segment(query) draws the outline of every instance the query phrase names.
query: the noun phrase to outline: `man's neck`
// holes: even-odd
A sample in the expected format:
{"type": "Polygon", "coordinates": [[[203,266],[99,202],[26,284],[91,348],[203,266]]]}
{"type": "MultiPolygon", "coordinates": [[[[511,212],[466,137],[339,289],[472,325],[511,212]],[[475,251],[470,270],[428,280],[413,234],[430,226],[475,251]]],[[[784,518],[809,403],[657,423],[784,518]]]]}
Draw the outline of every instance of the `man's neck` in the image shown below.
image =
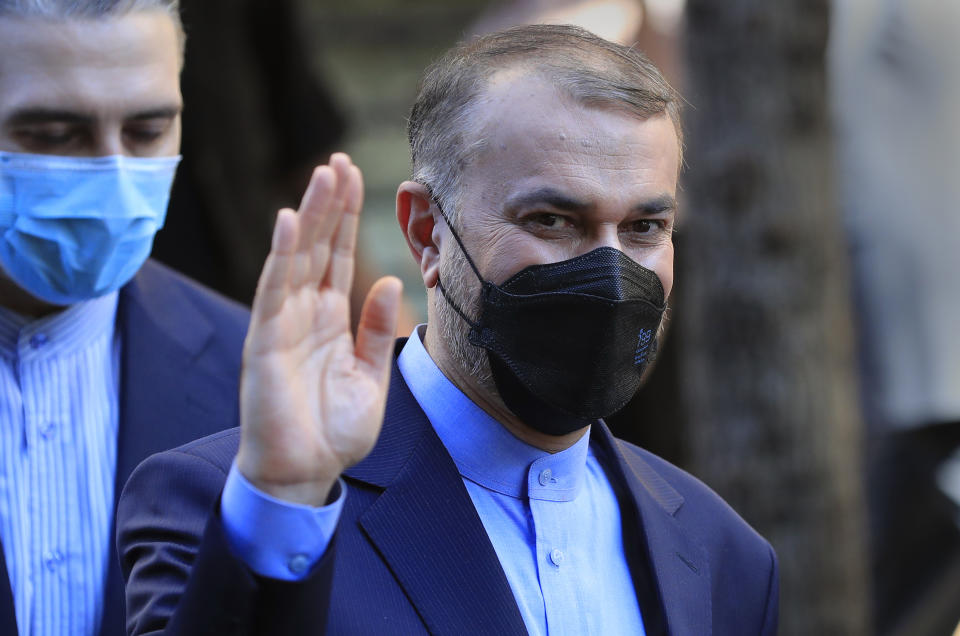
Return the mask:
{"type": "Polygon", "coordinates": [[[0,271],[0,306],[23,316],[35,319],[44,317],[62,310],[66,307],[50,304],[31,295],[20,287],[0,271]]]}
{"type": "Polygon", "coordinates": [[[428,328],[423,338],[424,347],[442,373],[473,402],[496,420],[515,437],[532,446],[551,453],[559,452],[571,447],[586,433],[589,427],[585,427],[564,435],[557,436],[543,433],[527,425],[509,410],[494,390],[480,385],[472,375],[464,372],[460,365],[456,364],[443,343],[430,336],[435,332],[428,328]]]}

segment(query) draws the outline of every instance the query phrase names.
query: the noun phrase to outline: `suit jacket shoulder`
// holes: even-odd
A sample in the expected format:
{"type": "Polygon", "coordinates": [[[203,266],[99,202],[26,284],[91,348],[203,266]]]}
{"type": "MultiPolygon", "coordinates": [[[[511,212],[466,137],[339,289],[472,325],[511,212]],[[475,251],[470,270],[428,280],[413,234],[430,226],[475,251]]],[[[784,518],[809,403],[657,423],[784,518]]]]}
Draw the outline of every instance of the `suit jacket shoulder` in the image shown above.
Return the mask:
{"type": "Polygon", "coordinates": [[[638,507],[649,556],[657,578],[671,633],[703,633],[704,625],[710,625],[714,634],[775,634],[777,630],[779,599],[778,565],[775,552],[768,542],[759,534],[715,492],[695,477],[648,451],[613,437],[605,426],[600,431],[601,443],[611,449],[615,462],[638,507]]]}

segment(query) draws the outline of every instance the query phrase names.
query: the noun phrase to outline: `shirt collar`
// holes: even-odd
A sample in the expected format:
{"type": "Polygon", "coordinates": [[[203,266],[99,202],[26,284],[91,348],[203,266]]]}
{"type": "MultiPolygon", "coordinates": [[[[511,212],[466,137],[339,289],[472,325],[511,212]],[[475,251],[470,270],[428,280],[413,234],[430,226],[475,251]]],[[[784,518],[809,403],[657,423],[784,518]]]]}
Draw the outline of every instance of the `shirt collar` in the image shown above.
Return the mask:
{"type": "Polygon", "coordinates": [[[425,325],[419,325],[413,332],[399,355],[397,365],[406,383],[457,466],[462,476],[486,488],[508,496],[555,501],[569,501],[576,497],[585,479],[586,461],[589,451],[589,431],[569,448],[557,453],[550,453],[529,445],[515,437],[496,420],[474,403],[441,372],[424,347],[420,335],[425,325]]]}
{"type": "Polygon", "coordinates": [[[113,332],[119,293],[113,292],[103,296],[71,305],[56,313],[37,319],[32,319],[0,306],[0,354],[13,355],[24,361],[67,354],[87,346],[97,339],[113,332]]]}

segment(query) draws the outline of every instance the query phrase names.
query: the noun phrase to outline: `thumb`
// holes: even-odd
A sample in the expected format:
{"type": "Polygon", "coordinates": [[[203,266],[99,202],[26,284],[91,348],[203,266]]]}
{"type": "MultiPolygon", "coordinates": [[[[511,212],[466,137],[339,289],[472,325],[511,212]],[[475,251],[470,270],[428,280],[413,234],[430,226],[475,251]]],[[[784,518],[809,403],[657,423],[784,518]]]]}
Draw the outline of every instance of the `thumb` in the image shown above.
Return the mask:
{"type": "Polygon", "coordinates": [[[378,384],[384,385],[389,376],[390,363],[396,335],[403,283],[396,277],[385,277],[378,280],[372,287],[365,300],[361,313],[358,329],[355,352],[358,367],[365,373],[376,380],[378,384]]]}

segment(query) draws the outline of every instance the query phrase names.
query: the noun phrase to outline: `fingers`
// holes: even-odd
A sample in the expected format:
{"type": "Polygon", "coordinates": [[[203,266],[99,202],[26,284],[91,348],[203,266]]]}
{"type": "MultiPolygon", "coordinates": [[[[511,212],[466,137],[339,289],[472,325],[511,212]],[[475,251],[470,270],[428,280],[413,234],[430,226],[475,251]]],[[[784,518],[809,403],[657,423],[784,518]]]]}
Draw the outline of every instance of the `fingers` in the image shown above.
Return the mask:
{"type": "Polygon", "coordinates": [[[329,239],[334,233],[342,210],[340,203],[343,199],[343,191],[344,177],[351,163],[349,157],[343,153],[336,153],[331,156],[329,165],[319,166],[315,169],[301,201],[298,213],[305,228],[297,250],[306,250],[317,240],[329,239]]]}
{"type": "Polygon", "coordinates": [[[344,189],[343,212],[333,243],[330,263],[325,284],[345,294],[349,294],[353,279],[356,247],[357,231],[363,196],[363,184],[361,172],[356,166],[350,165],[345,178],[344,189]]]}
{"type": "Polygon", "coordinates": [[[292,279],[292,286],[297,287],[307,284],[316,286],[330,277],[329,268],[334,239],[345,213],[349,211],[348,200],[355,195],[351,192],[354,179],[353,172],[359,172],[345,153],[335,153],[331,157],[329,166],[321,166],[316,169],[301,202],[298,214],[301,227],[297,249],[298,254],[292,279]]]}
{"type": "MultiPolygon", "coordinates": [[[[310,279],[315,279],[314,264],[316,239],[324,230],[324,226],[337,222],[331,218],[332,214],[338,207],[335,202],[337,183],[337,177],[331,166],[319,166],[314,170],[297,212],[297,219],[299,227],[298,240],[296,247],[297,256],[294,260],[291,285],[298,288],[310,279]]],[[[321,253],[322,267],[326,267],[326,255],[321,253]]]]}
{"type": "Polygon", "coordinates": [[[262,322],[280,311],[284,300],[294,290],[307,286],[316,288],[322,284],[345,294],[349,292],[352,281],[358,217],[362,203],[362,177],[358,168],[352,164],[348,156],[337,152],[331,158],[330,165],[317,167],[314,171],[297,212],[287,209],[281,210],[277,217],[271,249],[259,281],[253,309],[253,321],[262,322]]]}
{"type": "Polygon", "coordinates": [[[266,260],[258,282],[257,289],[253,303],[251,321],[255,324],[260,324],[280,311],[287,293],[288,283],[296,256],[296,248],[298,240],[298,226],[295,212],[290,209],[282,209],[278,213],[273,232],[271,250],[266,260]]]}
{"type": "Polygon", "coordinates": [[[400,280],[394,277],[383,277],[375,283],[368,294],[363,306],[359,323],[355,351],[355,355],[358,367],[365,373],[376,380],[379,385],[385,385],[389,374],[401,300],[402,284],[400,280]]]}

